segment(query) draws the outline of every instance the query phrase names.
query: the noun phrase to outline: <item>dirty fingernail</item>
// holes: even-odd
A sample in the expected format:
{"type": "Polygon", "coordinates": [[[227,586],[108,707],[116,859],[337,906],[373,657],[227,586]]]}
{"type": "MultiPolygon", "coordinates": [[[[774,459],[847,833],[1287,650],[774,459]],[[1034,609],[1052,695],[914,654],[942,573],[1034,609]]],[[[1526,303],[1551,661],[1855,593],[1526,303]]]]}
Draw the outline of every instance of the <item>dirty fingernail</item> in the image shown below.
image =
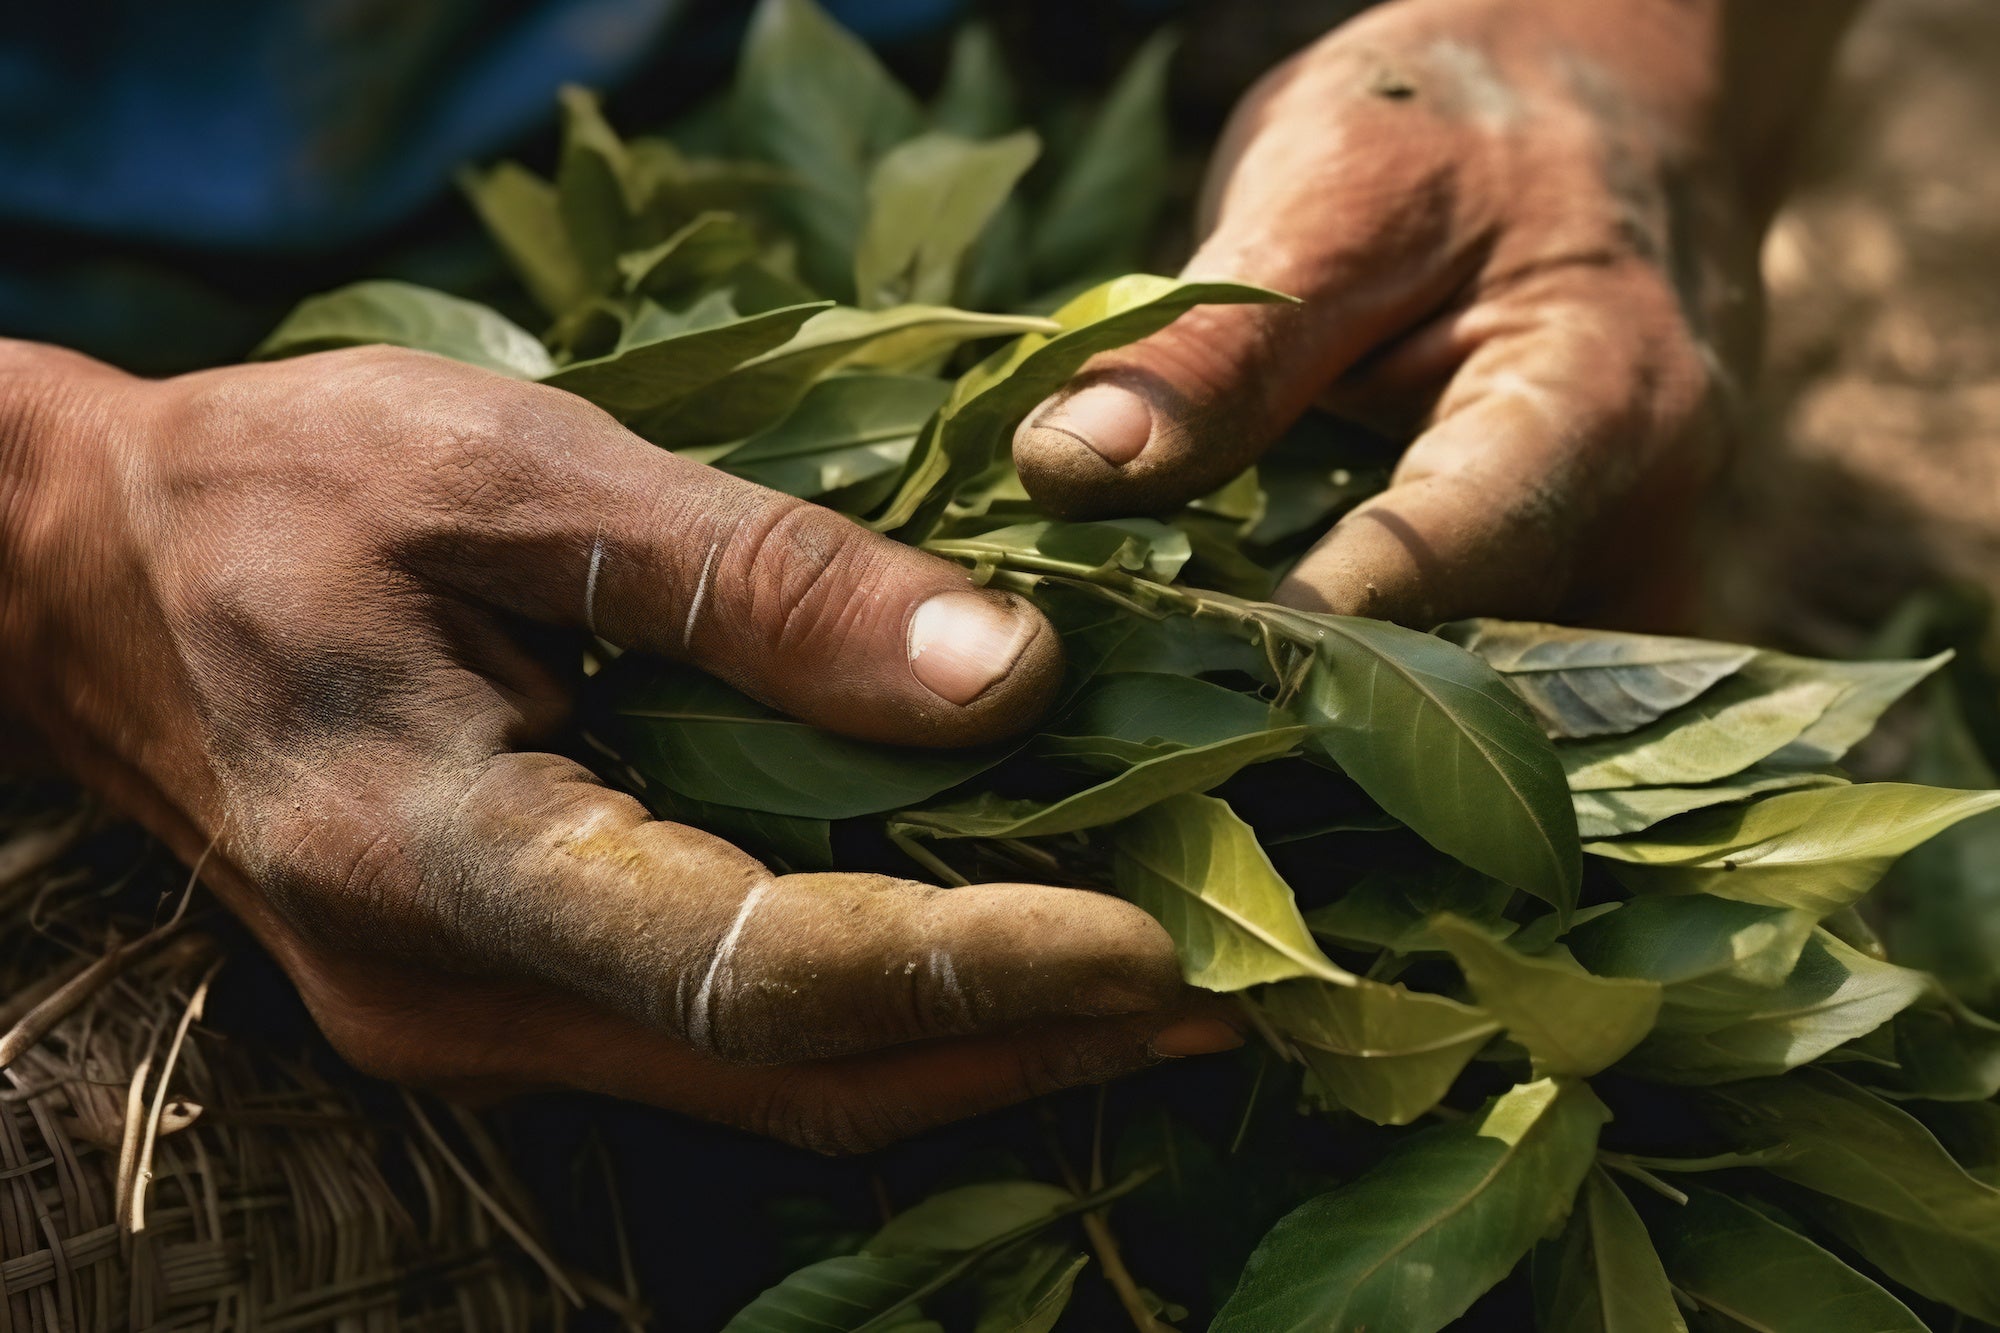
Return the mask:
{"type": "Polygon", "coordinates": [[[1135,393],[1116,385],[1100,382],[1057,401],[1031,420],[1031,429],[1057,431],[1082,443],[1116,467],[1136,459],[1146,446],[1152,429],[1152,415],[1149,405],[1135,393]]]}
{"type": "Polygon", "coordinates": [[[1217,1053],[1237,1048],[1243,1044],[1243,1035],[1228,1023],[1214,1019],[1196,1019],[1182,1022],[1165,1029],[1152,1038],[1150,1045],[1154,1054],[1163,1058],[1178,1058],[1217,1053]]]}
{"type": "Polygon", "coordinates": [[[908,646],[911,668],[918,681],[937,696],[954,705],[967,705],[1008,674],[1036,629],[1032,620],[985,595],[969,591],[954,591],[936,595],[918,608],[910,624],[908,646]]]}

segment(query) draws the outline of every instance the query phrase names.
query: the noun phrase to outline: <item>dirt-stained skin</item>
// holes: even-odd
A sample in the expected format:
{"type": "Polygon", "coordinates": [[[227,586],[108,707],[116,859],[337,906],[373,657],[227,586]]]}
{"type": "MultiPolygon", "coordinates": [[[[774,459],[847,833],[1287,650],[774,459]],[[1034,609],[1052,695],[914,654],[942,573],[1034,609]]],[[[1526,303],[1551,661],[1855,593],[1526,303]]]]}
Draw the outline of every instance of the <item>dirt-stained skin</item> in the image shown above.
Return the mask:
{"type": "MultiPolygon", "coordinates": [[[[1027,1096],[1238,1042],[1228,1009],[1183,987],[1170,939],[1144,912],[1101,894],[1023,884],[949,890],[867,875],[779,876],[710,835],[661,822],[546,746],[570,709],[564,670],[586,628],[621,646],[688,660],[790,713],[859,737],[935,746],[984,742],[1028,727],[1055,691],[1061,648],[1035,611],[845,520],[653,449],[577,398],[417,353],[366,348],[146,383],[60,350],[0,342],[0,744],[29,744],[144,823],[191,863],[282,961],[331,1039],[364,1070],[464,1090],[558,1083],[638,1098],[825,1149],[857,1149],[1027,1096]]],[[[1023,427],[1015,452],[1035,494],[1063,514],[1147,509],[1217,485],[1313,401],[1417,437],[1387,494],[1344,521],[1283,588],[1296,603],[1428,622],[1456,614],[1669,606],[1682,522],[1721,454],[1717,388],[1746,296],[1768,165],[1844,5],[1733,0],[1396,0],[1281,66],[1246,100],[1218,154],[1198,275],[1246,278],[1301,296],[1300,306],[1198,310],[1143,346],[1103,358],[1023,427]]]]}

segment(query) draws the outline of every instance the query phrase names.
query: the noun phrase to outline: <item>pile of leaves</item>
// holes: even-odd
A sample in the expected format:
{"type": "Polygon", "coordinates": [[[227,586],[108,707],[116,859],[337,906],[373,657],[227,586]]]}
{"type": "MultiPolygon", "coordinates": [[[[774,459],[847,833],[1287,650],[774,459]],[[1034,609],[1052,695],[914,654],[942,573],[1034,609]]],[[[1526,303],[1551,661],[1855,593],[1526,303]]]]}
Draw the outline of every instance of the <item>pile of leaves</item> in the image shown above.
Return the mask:
{"type": "MultiPolygon", "coordinates": [[[[1054,1329],[1090,1261],[1142,1329],[1185,1319],[1220,1332],[1443,1329],[1500,1283],[1548,1330],[1786,1329],[1880,1333],[2000,1319],[2000,1030],[1928,974],[1892,963],[1855,907],[1902,853],[2000,802],[2000,792],[1850,781],[1841,761],[1944,658],[1829,663],[1721,643],[1476,620],[1426,632],[1261,601],[1288,560],[1381,481],[1388,455],[1323,423],[1304,424],[1255,472],[1175,513],[1117,522],[1059,523],[1034,509],[1007,457],[1014,426],[1094,354],[1148,335],[1199,303],[1285,300],[1251,287],[1128,274],[1153,232],[1166,173],[1165,42],[1151,43],[1091,115],[1066,109],[1027,129],[990,35],[964,33],[937,97],[923,104],[806,0],[766,0],[751,27],[734,90],[671,137],[621,139],[574,89],[553,181],[511,163],[467,176],[468,194],[549,323],[540,337],[485,307],[401,283],[367,282],[306,302],[272,335],[266,356],[378,341],[421,347],[582,394],[658,445],[832,508],[1036,601],[1064,634],[1069,673],[1063,700],[1038,733],[1010,747],[927,753],[862,743],[787,720],[698,671],[632,656],[607,661],[590,682],[604,768],[667,817],[701,823],[788,869],[885,869],[951,883],[1020,878],[1098,887],[1137,902],[1172,933],[1190,983],[1236,996],[1263,1042],[1227,1072],[1243,1106],[1229,1147],[1168,1115],[1112,1146],[1123,1179],[992,1179],[939,1193],[783,1280],[728,1324],[736,1330],[1054,1329]],[[1111,1229],[1142,1232],[1171,1213],[1229,1235],[1154,1273],[1111,1229]]],[[[1515,1329],[1526,1320],[1487,1301],[1472,1322],[1515,1329]]]]}

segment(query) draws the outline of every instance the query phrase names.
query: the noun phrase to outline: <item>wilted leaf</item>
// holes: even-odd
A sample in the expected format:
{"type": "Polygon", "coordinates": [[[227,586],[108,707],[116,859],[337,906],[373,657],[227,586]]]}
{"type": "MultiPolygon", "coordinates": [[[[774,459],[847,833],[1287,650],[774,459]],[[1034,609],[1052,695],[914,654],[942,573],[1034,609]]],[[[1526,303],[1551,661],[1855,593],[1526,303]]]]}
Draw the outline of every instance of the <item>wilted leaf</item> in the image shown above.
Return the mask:
{"type": "Polygon", "coordinates": [[[2000,1319],[2000,1190],[1969,1175],[1919,1121],[1887,1102],[1821,1070],[1802,1070],[1785,1077],[1715,1088],[1708,1095],[1721,1127],[1744,1146],[1784,1145],[1788,1152],[1764,1168],[1811,1193],[1799,1197],[1799,1205],[1897,1282],[1985,1321],[2000,1319]]]}
{"type": "Polygon", "coordinates": [[[1319,726],[1315,742],[1381,806],[1443,852],[1567,911],[1574,904],[1580,873],[1573,812],[1552,747],[1495,673],[1476,657],[1440,639],[1377,620],[1291,613],[1323,635],[1297,706],[1302,718],[1319,726]]]}
{"type": "Polygon", "coordinates": [[[1928,1333],[1924,1324],[1884,1288],[1804,1236],[1711,1189],[1687,1186],[1688,1204],[1648,1206],[1651,1235],[1670,1280],[1699,1310],[1720,1322],[1720,1328],[1805,1333],[1928,1333]]]}
{"type": "Polygon", "coordinates": [[[1272,1025],[1296,1046],[1308,1069],[1341,1105],[1376,1124],[1406,1125],[1435,1107],[1470,1060],[1499,1030],[1499,1024],[1483,1010],[1438,995],[1362,980],[1339,985],[1317,980],[1282,981],[1257,995],[1258,1003],[1272,1025]]]}
{"type": "Polygon", "coordinates": [[[1445,627],[1438,632],[1489,662],[1522,698],[1551,737],[1573,739],[1627,734],[1686,704],[1748,663],[1758,653],[1753,648],[1699,640],[1572,629],[1549,625],[1473,619],[1445,627]]]}
{"type": "Polygon", "coordinates": [[[1161,921],[1174,940],[1189,982],[1210,990],[1233,991],[1259,984],[1306,976],[1343,983],[1353,979],[1323,956],[1301,918],[1290,889],[1278,875],[1252,832],[1222,801],[1197,794],[1172,797],[1111,829],[1117,890],[1161,921]]]}
{"type": "Polygon", "coordinates": [[[1287,727],[1236,736],[1198,746],[1171,750],[1140,762],[1094,786],[1051,803],[1004,799],[986,793],[957,805],[903,812],[890,824],[893,831],[937,838],[1019,838],[1045,836],[1100,827],[1133,816],[1173,796],[1210,790],[1250,764],[1271,760],[1296,749],[1306,733],[1304,728],[1287,727]]]}
{"type": "Polygon", "coordinates": [[[1592,842],[1585,850],[1616,862],[1615,873],[1637,890],[1666,893],[1708,893],[1747,902],[1805,909],[1822,917],[1854,903],[1874,885],[1898,856],[1957,822],[2000,806],[2000,792],[1958,791],[1879,782],[1784,792],[1748,804],[1691,813],[1653,828],[1642,838],[1592,842]]]}
{"type": "Polygon", "coordinates": [[[1617,1061],[1645,1037],[1659,1012],[1663,992],[1655,981],[1594,976],[1558,948],[1539,956],[1520,953],[1472,923],[1446,916],[1432,923],[1432,929],[1463,971],[1476,999],[1530,1054],[1537,1075],[1592,1075],[1617,1061]]]}
{"type": "Polygon", "coordinates": [[[908,749],[853,740],[782,716],[696,670],[663,666],[642,679],[624,683],[613,698],[615,728],[607,740],[647,781],[700,801],[814,819],[837,819],[897,809],[923,800],[996,764],[1005,754],[991,749],[950,751],[908,749]]]}
{"type": "Polygon", "coordinates": [[[1576,1207],[1559,1239],[1544,1244],[1534,1255],[1534,1276],[1539,1308],[1537,1327],[1542,1333],[1688,1333],[1668,1280],[1638,1212],[1603,1168],[1593,1168],[1585,1177],[1576,1207]]]}
{"type": "Polygon", "coordinates": [[[900,468],[916,438],[949,389],[940,381],[915,376],[839,376],[813,385],[795,409],[779,424],[751,437],[716,460],[716,465],[735,475],[798,497],[811,499],[894,472],[900,468]]]}
{"type": "Polygon", "coordinates": [[[1849,1041],[1875,1030],[1926,994],[1930,982],[1921,974],[1870,958],[1820,930],[1806,944],[1786,981],[1766,991],[1745,985],[1738,1007],[1727,1007],[1713,989],[1701,1005],[1683,1004],[1673,1009],[1671,1031],[1665,1025],[1632,1053],[1628,1063],[1633,1070],[1664,1081],[1705,1084],[1779,1073],[1813,1061],[1849,1041]]]}
{"type": "Polygon", "coordinates": [[[518,378],[535,379],[549,374],[554,365],[538,339],[489,307],[401,281],[371,279],[303,300],[252,354],[255,359],[272,359],[349,346],[385,344],[427,351],[518,378]]]}
{"type": "Polygon", "coordinates": [[[1040,152],[1039,139],[1030,131],[1021,132],[981,143],[937,131],[900,143],[877,162],[867,187],[869,215],[855,258],[855,286],[859,305],[872,309],[911,303],[945,305],[954,300],[964,259],[1040,152]]]}
{"type": "Polygon", "coordinates": [[[1608,1113],[1584,1084],[1544,1079],[1501,1095],[1474,1119],[1413,1134],[1358,1180],[1303,1206],[1278,1223],[1253,1254],[1235,1291],[1209,1328],[1211,1333],[1435,1333],[1455,1319],[1567,1215],[1608,1113]]]}

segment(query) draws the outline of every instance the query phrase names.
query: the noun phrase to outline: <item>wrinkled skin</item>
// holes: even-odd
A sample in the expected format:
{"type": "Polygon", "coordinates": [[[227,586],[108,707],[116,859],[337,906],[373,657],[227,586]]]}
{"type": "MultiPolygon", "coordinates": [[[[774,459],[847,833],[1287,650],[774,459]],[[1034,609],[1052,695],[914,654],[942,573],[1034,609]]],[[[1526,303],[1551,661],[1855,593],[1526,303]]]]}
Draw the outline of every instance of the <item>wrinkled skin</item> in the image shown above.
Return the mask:
{"type": "MultiPolygon", "coordinates": [[[[632,1097],[828,1150],[856,1149],[1038,1093],[1237,1043],[1228,1010],[1182,986],[1169,938],[1145,913],[1103,895],[1023,884],[951,890],[863,875],[778,876],[712,836],[663,823],[553,752],[583,634],[693,662],[792,714],[857,736],[935,746],[984,741],[1029,727],[1056,688],[1060,647],[1031,608],[972,588],[953,566],[648,446],[578,399],[416,353],[367,348],[145,383],[55,349],[0,343],[0,726],[141,820],[190,863],[282,962],[330,1038],[355,1065],[382,1076],[464,1092],[559,1084],[632,1097]]],[[[1218,485],[1313,401],[1417,438],[1388,493],[1342,523],[1282,589],[1292,602],[1425,623],[1463,613],[1673,612],[1685,518],[1723,453],[1726,371],[1748,348],[1761,159],[1717,139],[1722,0],[1400,0],[1339,31],[1275,72],[1245,103],[1216,161],[1210,233],[1190,271],[1251,279],[1301,296],[1300,306],[1198,311],[1142,346],[1105,357],[1021,428],[1015,453],[1036,495],[1066,514],[1144,510],[1218,485]]],[[[1816,68],[1809,49],[1758,85],[1784,106],[1816,68]]],[[[1783,115],[1730,107],[1767,148],[1782,141],[1783,115]]],[[[1773,49],[1810,48],[1787,28],[1773,49]]]]}
{"type": "Polygon", "coordinates": [[[1691,526],[1699,496],[1726,456],[1731,412],[1758,340],[1756,256],[1785,149],[1851,5],[1751,6],[1708,0],[1406,0],[1366,12],[1274,71],[1240,105],[1210,170],[1204,240],[1186,273],[1249,280],[1300,297],[1300,305],[1202,308],[1147,342],[1104,355],[1020,427],[1014,455],[1031,492],[1048,507],[1075,517],[1146,511],[1190,499],[1226,481],[1312,404],[1412,441],[1385,494],[1357,509],[1294,569],[1277,597],[1307,608],[1398,619],[1422,627],[1468,614],[1610,620],[1639,628],[1676,624],[1688,614],[1691,526]],[[1724,76],[1738,51],[1756,67],[1737,87],[1724,76]]]}

